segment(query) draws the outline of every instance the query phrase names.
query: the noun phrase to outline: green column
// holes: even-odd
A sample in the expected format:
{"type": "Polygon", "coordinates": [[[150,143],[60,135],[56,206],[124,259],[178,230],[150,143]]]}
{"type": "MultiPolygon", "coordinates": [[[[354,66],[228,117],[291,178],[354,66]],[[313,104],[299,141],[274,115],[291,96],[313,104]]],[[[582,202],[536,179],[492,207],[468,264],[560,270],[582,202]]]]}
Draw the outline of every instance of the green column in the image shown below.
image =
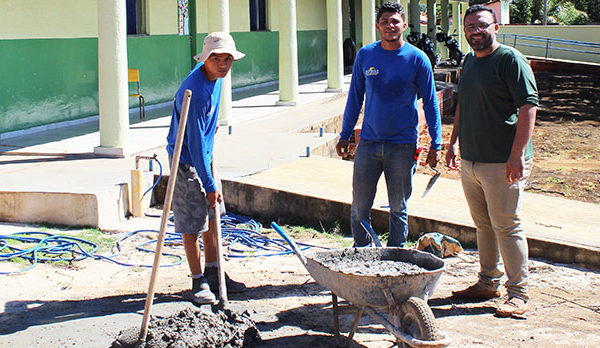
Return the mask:
{"type": "MultiPolygon", "coordinates": [[[[443,31],[450,35],[451,35],[450,29],[449,26],[449,0],[441,0],[441,7],[440,11],[441,15],[441,27],[443,31]]],[[[448,56],[448,52],[443,43],[439,43],[440,47],[441,47],[442,57],[447,58],[448,56]]]]}
{"type": "Polygon", "coordinates": [[[409,7],[409,24],[412,24],[414,27],[414,31],[418,32],[422,31],[420,29],[420,13],[419,0],[410,0],[409,7]]]}
{"type": "Polygon", "coordinates": [[[456,39],[459,44],[460,48],[463,53],[467,53],[469,49],[468,43],[465,43],[462,23],[463,23],[462,15],[463,11],[461,2],[457,2],[453,4],[453,8],[452,12],[453,14],[453,33],[455,29],[457,34],[456,39]]]}
{"type": "Polygon", "coordinates": [[[297,45],[296,18],[296,0],[280,0],[279,7],[279,100],[276,105],[296,105],[298,94],[298,68],[297,45]]]}
{"type": "MultiPolygon", "coordinates": [[[[229,1],[217,0],[208,0],[207,6],[208,30],[209,33],[217,31],[229,33],[230,30],[229,1]]],[[[219,125],[227,125],[232,111],[232,94],[231,71],[222,81],[222,88],[219,115],[219,125]]]]}
{"type": "Polygon", "coordinates": [[[376,40],[375,27],[375,7],[374,0],[362,0],[362,45],[364,46],[375,41],[376,40]]]}
{"type": "Polygon", "coordinates": [[[99,111],[100,146],[94,148],[94,153],[105,156],[118,157],[124,157],[127,140],[127,133],[129,128],[128,99],[128,73],[126,33],[126,5],[125,0],[104,0],[97,3],[98,14],[98,89],[99,111]]]}
{"type": "MultiPolygon", "coordinates": [[[[460,35],[458,28],[458,23],[460,22],[458,8],[459,10],[459,3],[453,1],[452,4],[452,23],[450,27],[451,32],[454,34],[460,35]]],[[[460,43],[459,36],[458,36],[454,38],[460,43]]]]}
{"type": "Polygon", "coordinates": [[[328,86],[327,91],[336,92],[341,92],[343,84],[343,66],[342,43],[343,39],[342,30],[342,4],[341,0],[327,0],[327,66],[328,86]]]}
{"type": "Polygon", "coordinates": [[[437,46],[437,41],[435,40],[436,24],[436,0],[427,0],[427,19],[428,17],[427,26],[427,34],[431,37],[434,44],[434,51],[437,46]]]}

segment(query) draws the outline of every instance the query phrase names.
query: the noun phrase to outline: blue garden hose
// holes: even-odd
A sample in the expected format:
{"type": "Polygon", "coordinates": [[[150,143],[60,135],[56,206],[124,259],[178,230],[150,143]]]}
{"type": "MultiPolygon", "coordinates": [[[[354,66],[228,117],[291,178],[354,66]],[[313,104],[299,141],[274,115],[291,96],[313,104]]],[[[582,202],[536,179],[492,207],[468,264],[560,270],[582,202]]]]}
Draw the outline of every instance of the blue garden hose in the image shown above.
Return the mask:
{"type": "MultiPolygon", "coordinates": [[[[124,234],[118,238],[114,245],[117,252],[109,256],[97,254],[98,246],[94,243],[81,238],[62,235],[56,235],[46,232],[20,232],[7,235],[0,235],[0,262],[18,258],[28,260],[31,264],[21,270],[6,272],[0,270],[0,275],[7,274],[23,273],[31,269],[39,262],[67,261],[68,262],[79,261],[87,258],[108,261],[120,266],[152,268],[152,265],[126,263],[116,259],[122,252],[121,242],[140,232],[159,233],[155,230],[138,230],[124,234]]],[[[263,225],[248,217],[228,213],[221,218],[223,244],[228,250],[227,257],[234,258],[285,255],[293,252],[284,240],[270,238],[260,233],[263,225]]],[[[177,233],[166,233],[165,240],[165,245],[183,245],[181,235],[177,233]]],[[[159,265],[161,267],[169,267],[178,265],[183,262],[183,257],[176,254],[163,252],[161,255],[176,259],[171,263],[159,265]]],[[[152,239],[137,244],[135,249],[153,254],[154,250],[145,247],[149,244],[156,243],[158,239],[152,239]]],[[[312,245],[297,243],[304,251],[312,245]]],[[[199,246],[203,248],[202,241],[199,237],[199,246]]]]}
{"type": "Polygon", "coordinates": [[[156,158],[154,158],[150,160],[150,162],[151,164],[154,159],[157,163],[159,167],[159,175],[157,179],[152,186],[143,193],[142,198],[149,192],[155,188],[156,186],[160,181],[162,177],[162,165],[160,161],[156,158]]]}
{"type": "MultiPolygon", "coordinates": [[[[97,244],[81,238],[63,235],[56,235],[45,232],[19,232],[8,235],[0,235],[0,261],[7,261],[13,259],[19,258],[31,261],[30,265],[20,270],[7,272],[0,271],[0,274],[12,274],[25,272],[31,269],[39,262],[52,262],[65,261],[69,262],[80,261],[87,258],[99,260],[105,260],[122,266],[151,268],[153,265],[134,264],[126,263],[114,259],[121,254],[121,247],[120,243],[127,238],[139,232],[144,232],[148,230],[140,230],[125,234],[118,239],[115,243],[118,252],[114,254],[107,256],[96,254],[98,248],[97,244]],[[22,249],[7,242],[10,240],[17,241],[24,245],[33,245],[30,247],[22,249]],[[69,254],[72,256],[64,257],[69,254]]],[[[177,265],[183,262],[183,257],[175,254],[167,253],[163,253],[162,256],[172,257],[177,260],[173,263],[159,265],[162,267],[168,267],[177,265]]],[[[152,250],[142,249],[139,243],[136,247],[140,251],[153,252],[152,250]]]]}

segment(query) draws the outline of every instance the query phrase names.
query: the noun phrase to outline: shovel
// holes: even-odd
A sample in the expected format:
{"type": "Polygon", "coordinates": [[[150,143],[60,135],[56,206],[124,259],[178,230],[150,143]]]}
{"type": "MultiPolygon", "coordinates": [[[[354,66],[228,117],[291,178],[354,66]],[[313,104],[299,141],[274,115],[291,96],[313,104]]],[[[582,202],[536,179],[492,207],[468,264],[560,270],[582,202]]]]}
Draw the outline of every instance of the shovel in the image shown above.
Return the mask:
{"type": "MultiPolygon", "coordinates": [[[[148,326],[150,319],[150,315],[154,299],[155,290],[155,286],[158,276],[158,272],[164,244],[168,219],[171,206],[175,183],[177,176],[173,174],[169,176],[161,218],[159,234],[156,246],[152,271],[145,303],[143,318],[141,328],[139,331],[134,327],[123,331],[113,344],[113,347],[136,347],[145,342],[148,331],[148,326]]],[[[192,92],[186,89],[183,99],[183,103],[177,131],[176,141],[172,157],[170,166],[172,173],[176,173],[178,166],[185,133],[187,119],[192,92]]]]}

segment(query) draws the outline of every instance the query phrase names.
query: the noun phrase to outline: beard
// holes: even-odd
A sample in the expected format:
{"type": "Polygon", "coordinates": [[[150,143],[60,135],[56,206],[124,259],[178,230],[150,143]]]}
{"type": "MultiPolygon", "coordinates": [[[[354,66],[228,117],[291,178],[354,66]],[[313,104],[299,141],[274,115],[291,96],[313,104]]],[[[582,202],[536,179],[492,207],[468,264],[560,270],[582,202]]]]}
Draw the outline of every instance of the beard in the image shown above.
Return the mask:
{"type": "Polygon", "coordinates": [[[467,41],[473,50],[476,51],[484,50],[492,46],[494,40],[493,35],[483,32],[482,33],[474,34],[470,36],[466,37],[467,41]],[[479,36],[481,38],[478,40],[473,40],[474,35],[475,36],[479,36]]]}
{"type": "Polygon", "coordinates": [[[403,34],[401,33],[392,33],[394,34],[381,35],[381,38],[383,41],[392,42],[398,41],[399,37],[403,34]]]}

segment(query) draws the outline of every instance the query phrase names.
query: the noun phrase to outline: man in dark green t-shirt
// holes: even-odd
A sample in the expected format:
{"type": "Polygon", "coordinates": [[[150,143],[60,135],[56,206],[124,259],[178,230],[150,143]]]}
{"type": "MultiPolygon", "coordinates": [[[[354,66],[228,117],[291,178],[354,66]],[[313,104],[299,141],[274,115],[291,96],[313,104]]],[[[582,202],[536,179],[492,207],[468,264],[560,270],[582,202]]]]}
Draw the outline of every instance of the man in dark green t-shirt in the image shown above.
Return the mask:
{"type": "Polygon", "coordinates": [[[457,168],[458,143],[460,139],[461,179],[464,192],[476,227],[480,264],[479,279],[477,283],[463,290],[453,292],[453,297],[464,299],[486,299],[499,297],[500,278],[506,273],[508,298],[495,312],[500,316],[522,315],[527,309],[528,296],[528,246],[518,213],[519,203],[524,184],[531,171],[533,152],[531,140],[538,104],[538,96],[534,75],[526,58],[515,49],[500,44],[495,38],[499,28],[493,9],[479,5],[474,5],[467,9],[464,19],[465,36],[473,51],[466,56],[458,85],[458,104],[449,149],[446,155],[447,166],[457,168]],[[504,264],[504,272],[499,268],[501,256],[504,264]]]}

